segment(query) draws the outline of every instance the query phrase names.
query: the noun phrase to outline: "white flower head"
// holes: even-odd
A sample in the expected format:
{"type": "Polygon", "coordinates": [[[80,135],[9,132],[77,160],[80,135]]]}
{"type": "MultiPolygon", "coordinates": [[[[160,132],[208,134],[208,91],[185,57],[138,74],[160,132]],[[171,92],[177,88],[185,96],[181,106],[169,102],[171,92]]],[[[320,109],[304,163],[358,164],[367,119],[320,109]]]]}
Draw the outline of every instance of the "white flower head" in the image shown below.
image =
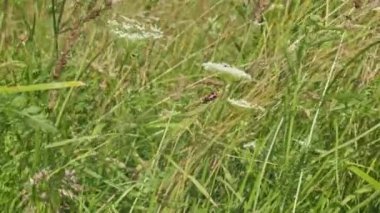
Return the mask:
{"type": "Polygon", "coordinates": [[[306,140],[302,140],[294,139],[294,141],[298,143],[300,146],[305,147],[309,147],[310,143],[309,145],[308,142],[306,140]]]}
{"type": "Polygon", "coordinates": [[[256,146],[256,141],[253,141],[243,144],[243,148],[247,149],[250,148],[254,149],[256,146]]]}
{"type": "Polygon", "coordinates": [[[271,5],[267,10],[266,12],[273,10],[279,9],[280,10],[284,9],[286,7],[282,4],[271,4],[271,5]]]}
{"type": "Polygon", "coordinates": [[[253,107],[250,103],[245,100],[242,99],[238,100],[228,98],[228,100],[227,101],[232,105],[239,108],[246,109],[253,109],[253,107]]]}
{"type": "Polygon", "coordinates": [[[228,98],[227,100],[229,104],[230,103],[233,106],[240,109],[248,110],[255,109],[259,109],[261,111],[265,111],[265,109],[264,108],[260,106],[254,105],[245,100],[241,99],[240,100],[232,99],[228,98]]]}
{"type": "Polygon", "coordinates": [[[109,20],[108,23],[111,29],[111,32],[120,38],[126,38],[126,39],[134,41],[152,39],[158,39],[162,37],[163,37],[163,33],[158,27],[153,25],[140,22],[134,19],[126,18],[128,17],[121,16],[122,20],[121,21],[113,20],[109,20]]]}
{"type": "Polygon", "coordinates": [[[290,52],[294,52],[299,46],[301,41],[304,39],[304,35],[302,35],[302,36],[289,45],[287,50],[290,52]]]}
{"type": "Polygon", "coordinates": [[[252,79],[252,77],[250,75],[243,71],[237,68],[225,63],[220,63],[206,62],[208,63],[203,63],[202,66],[206,71],[214,72],[224,77],[228,80],[232,80],[235,81],[239,80],[246,81],[251,81],[252,79]]]}

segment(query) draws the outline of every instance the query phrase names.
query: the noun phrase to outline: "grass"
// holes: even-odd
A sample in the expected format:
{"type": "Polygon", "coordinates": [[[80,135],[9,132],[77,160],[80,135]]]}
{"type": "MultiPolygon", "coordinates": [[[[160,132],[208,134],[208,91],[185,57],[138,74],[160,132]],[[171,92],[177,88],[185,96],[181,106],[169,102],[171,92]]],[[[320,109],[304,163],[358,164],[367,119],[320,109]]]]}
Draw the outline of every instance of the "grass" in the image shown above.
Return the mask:
{"type": "Polygon", "coordinates": [[[107,1],[50,1],[2,1],[0,17],[0,166],[0,208],[2,212],[280,212],[378,212],[380,208],[380,154],[380,67],[379,6],[373,1],[324,1],[276,1],[270,5],[221,0],[187,1],[123,1],[112,4],[107,1]],[[141,27],[152,28],[155,39],[133,40],[120,32],[113,32],[109,20],[115,20],[120,23],[127,20],[123,16],[135,21],[141,27]],[[202,64],[207,62],[227,63],[245,71],[252,77],[251,81],[230,81],[205,70],[202,64]],[[231,104],[231,100],[244,99],[248,107],[231,104]],[[157,26],[164,32],[159,35],[157,26]]]}

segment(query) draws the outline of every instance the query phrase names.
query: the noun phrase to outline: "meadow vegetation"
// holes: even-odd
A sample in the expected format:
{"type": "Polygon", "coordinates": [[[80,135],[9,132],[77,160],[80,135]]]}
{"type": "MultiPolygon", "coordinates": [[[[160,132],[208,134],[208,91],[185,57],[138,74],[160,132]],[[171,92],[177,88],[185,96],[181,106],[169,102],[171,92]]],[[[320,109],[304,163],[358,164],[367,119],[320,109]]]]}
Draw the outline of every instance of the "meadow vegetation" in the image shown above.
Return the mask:
{"type": "Polygon", "coordinates": [[[138,1],[92,0],[81,1],[64,0],[37,1],[5,0],[0,5],[0,212],[380,212],[380,61],[380,1],[299,0],[254,1],[232,0],[145,0],[138,1]],[[233,70],[239,77],[231,79],[220,74],[218,69],[233,70]]]}

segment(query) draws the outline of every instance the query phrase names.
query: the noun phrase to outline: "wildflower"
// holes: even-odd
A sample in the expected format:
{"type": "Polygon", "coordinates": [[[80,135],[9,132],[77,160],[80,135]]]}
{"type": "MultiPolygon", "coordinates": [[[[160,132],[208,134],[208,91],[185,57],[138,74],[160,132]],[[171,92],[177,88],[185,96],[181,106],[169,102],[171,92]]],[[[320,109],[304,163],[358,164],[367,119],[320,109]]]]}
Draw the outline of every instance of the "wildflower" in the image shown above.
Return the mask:
{"type": "Polygon", "coordinates": [[[282,4],[272,4],[268,9],[266,12],[273,10],[279,9],[280,10],[284,9],[286,7],[282,4]]]}
{"type": "Polygon", "coordinates": [[[308,142],[304,140],[300,140],[294,139],[294,141],[298,143],[300,146],[304,147],[308,146],[307,143],[308,142]]]}
{"type": "Polygon", "coordinates": [[[250,103],[245,100],[241,99],[242,100],[237,100],[228,98],[228,100],[227,101],[232,105],[238,108],[245,109],[253,109],[253,107],[250,103]]]}
{"type": "Polygon", "coordinates": [[[287,50],[289,51],[287,52],[294,52],[299,46],[302,39],[304,39],[305,36],[303,35],[295,41],[289,45],[287,50]]]}
{"type": "Polygon", "coordinates": [[[230,65],[223,63],[218,63],[208,62],[202,64],[203,68],[207,71],[214,72],[224,77],[228,80],[229,80],[237,81],[235,80],[251,81],[252,79],[252,77],[250,75],[243,71],[230,65]]]}
{"type": "Polygon", "coordinates": [[[109,24],[111,28],[111,32],[118,36],[120,38],[125,38],[129,40],[136,41],[150,39],[158,39],[162,37],[163,33],[158,27],[140,22],[134,19],[126,18],[128,17],[121,16],[122,20],[121,21],[113,20],[109,20],[108,23],[109,24]]]}
{"type": "Polygon", "coordinates": [[[245,100],[241,99],[239,100],[227,98],[229,99],[227,100],[231,105],[236,107],[240,109],[248,109],[246,110],[253,109],[259,109],[261,111],[265,111],[265,109],[263,107],[255,105],[253,105],[245,100]]]}
{"type": "Polygon", "coordinates": [[[34,174],[32,178],[29,179],[30,184],[33,185],[39,185],[41,182],[46,181],[49,179],[48,174],[49,174],[49,170],[45,169],[43,169],[41,170],[35,174],[34,174]]]}
{"type": "MultiPolygon", "coordinates": [[[[64,196],[74,194],[72,195],[77,194],[83,190],[82,184],[81,186],[77,177],[75,170],[73,170],[65,169],[64,176],[62,180],[60,191],[62,196],[64,196]]],[[[69,197],[71,197],[70,195],[69,197]]]]}

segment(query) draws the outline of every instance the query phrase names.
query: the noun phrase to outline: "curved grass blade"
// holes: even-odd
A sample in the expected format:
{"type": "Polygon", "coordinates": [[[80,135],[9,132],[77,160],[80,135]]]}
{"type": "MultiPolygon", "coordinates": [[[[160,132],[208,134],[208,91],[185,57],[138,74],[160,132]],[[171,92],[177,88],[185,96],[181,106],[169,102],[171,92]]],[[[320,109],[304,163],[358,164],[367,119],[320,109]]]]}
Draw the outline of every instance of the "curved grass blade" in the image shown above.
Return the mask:
{"type": "Polygon", "coordinates": [[[369,184],[375,189],[380,191],[380,182],[379,182],[360,169],[354,166],[350,166],[348,169],[350,170],[358,176],[369,184]]]}
{"type": "Polygon", "coordinates": [[[208,192],[206,188],[198,181],[192,176],[190,175],[185,171],[169,157],[167,156],[165,156],[168,161],[177,169],[187,178],[194,184],[197,188],[210,202],[214,207],[218,207],[217,203],[213,200],[211,196],[208,192]]]}
{"type": "Polygon", "coordinates": [[[80,81],[69,81],[67,82],[59,82],[47,83],[30,85],[20,86],[11,86],[13,87],[0,86],[0,94],[8,94],[24,92],[30,92],[37,91],[50,90],[66,88],[77,87],[83,86],[86,84],[80,81]]]}

